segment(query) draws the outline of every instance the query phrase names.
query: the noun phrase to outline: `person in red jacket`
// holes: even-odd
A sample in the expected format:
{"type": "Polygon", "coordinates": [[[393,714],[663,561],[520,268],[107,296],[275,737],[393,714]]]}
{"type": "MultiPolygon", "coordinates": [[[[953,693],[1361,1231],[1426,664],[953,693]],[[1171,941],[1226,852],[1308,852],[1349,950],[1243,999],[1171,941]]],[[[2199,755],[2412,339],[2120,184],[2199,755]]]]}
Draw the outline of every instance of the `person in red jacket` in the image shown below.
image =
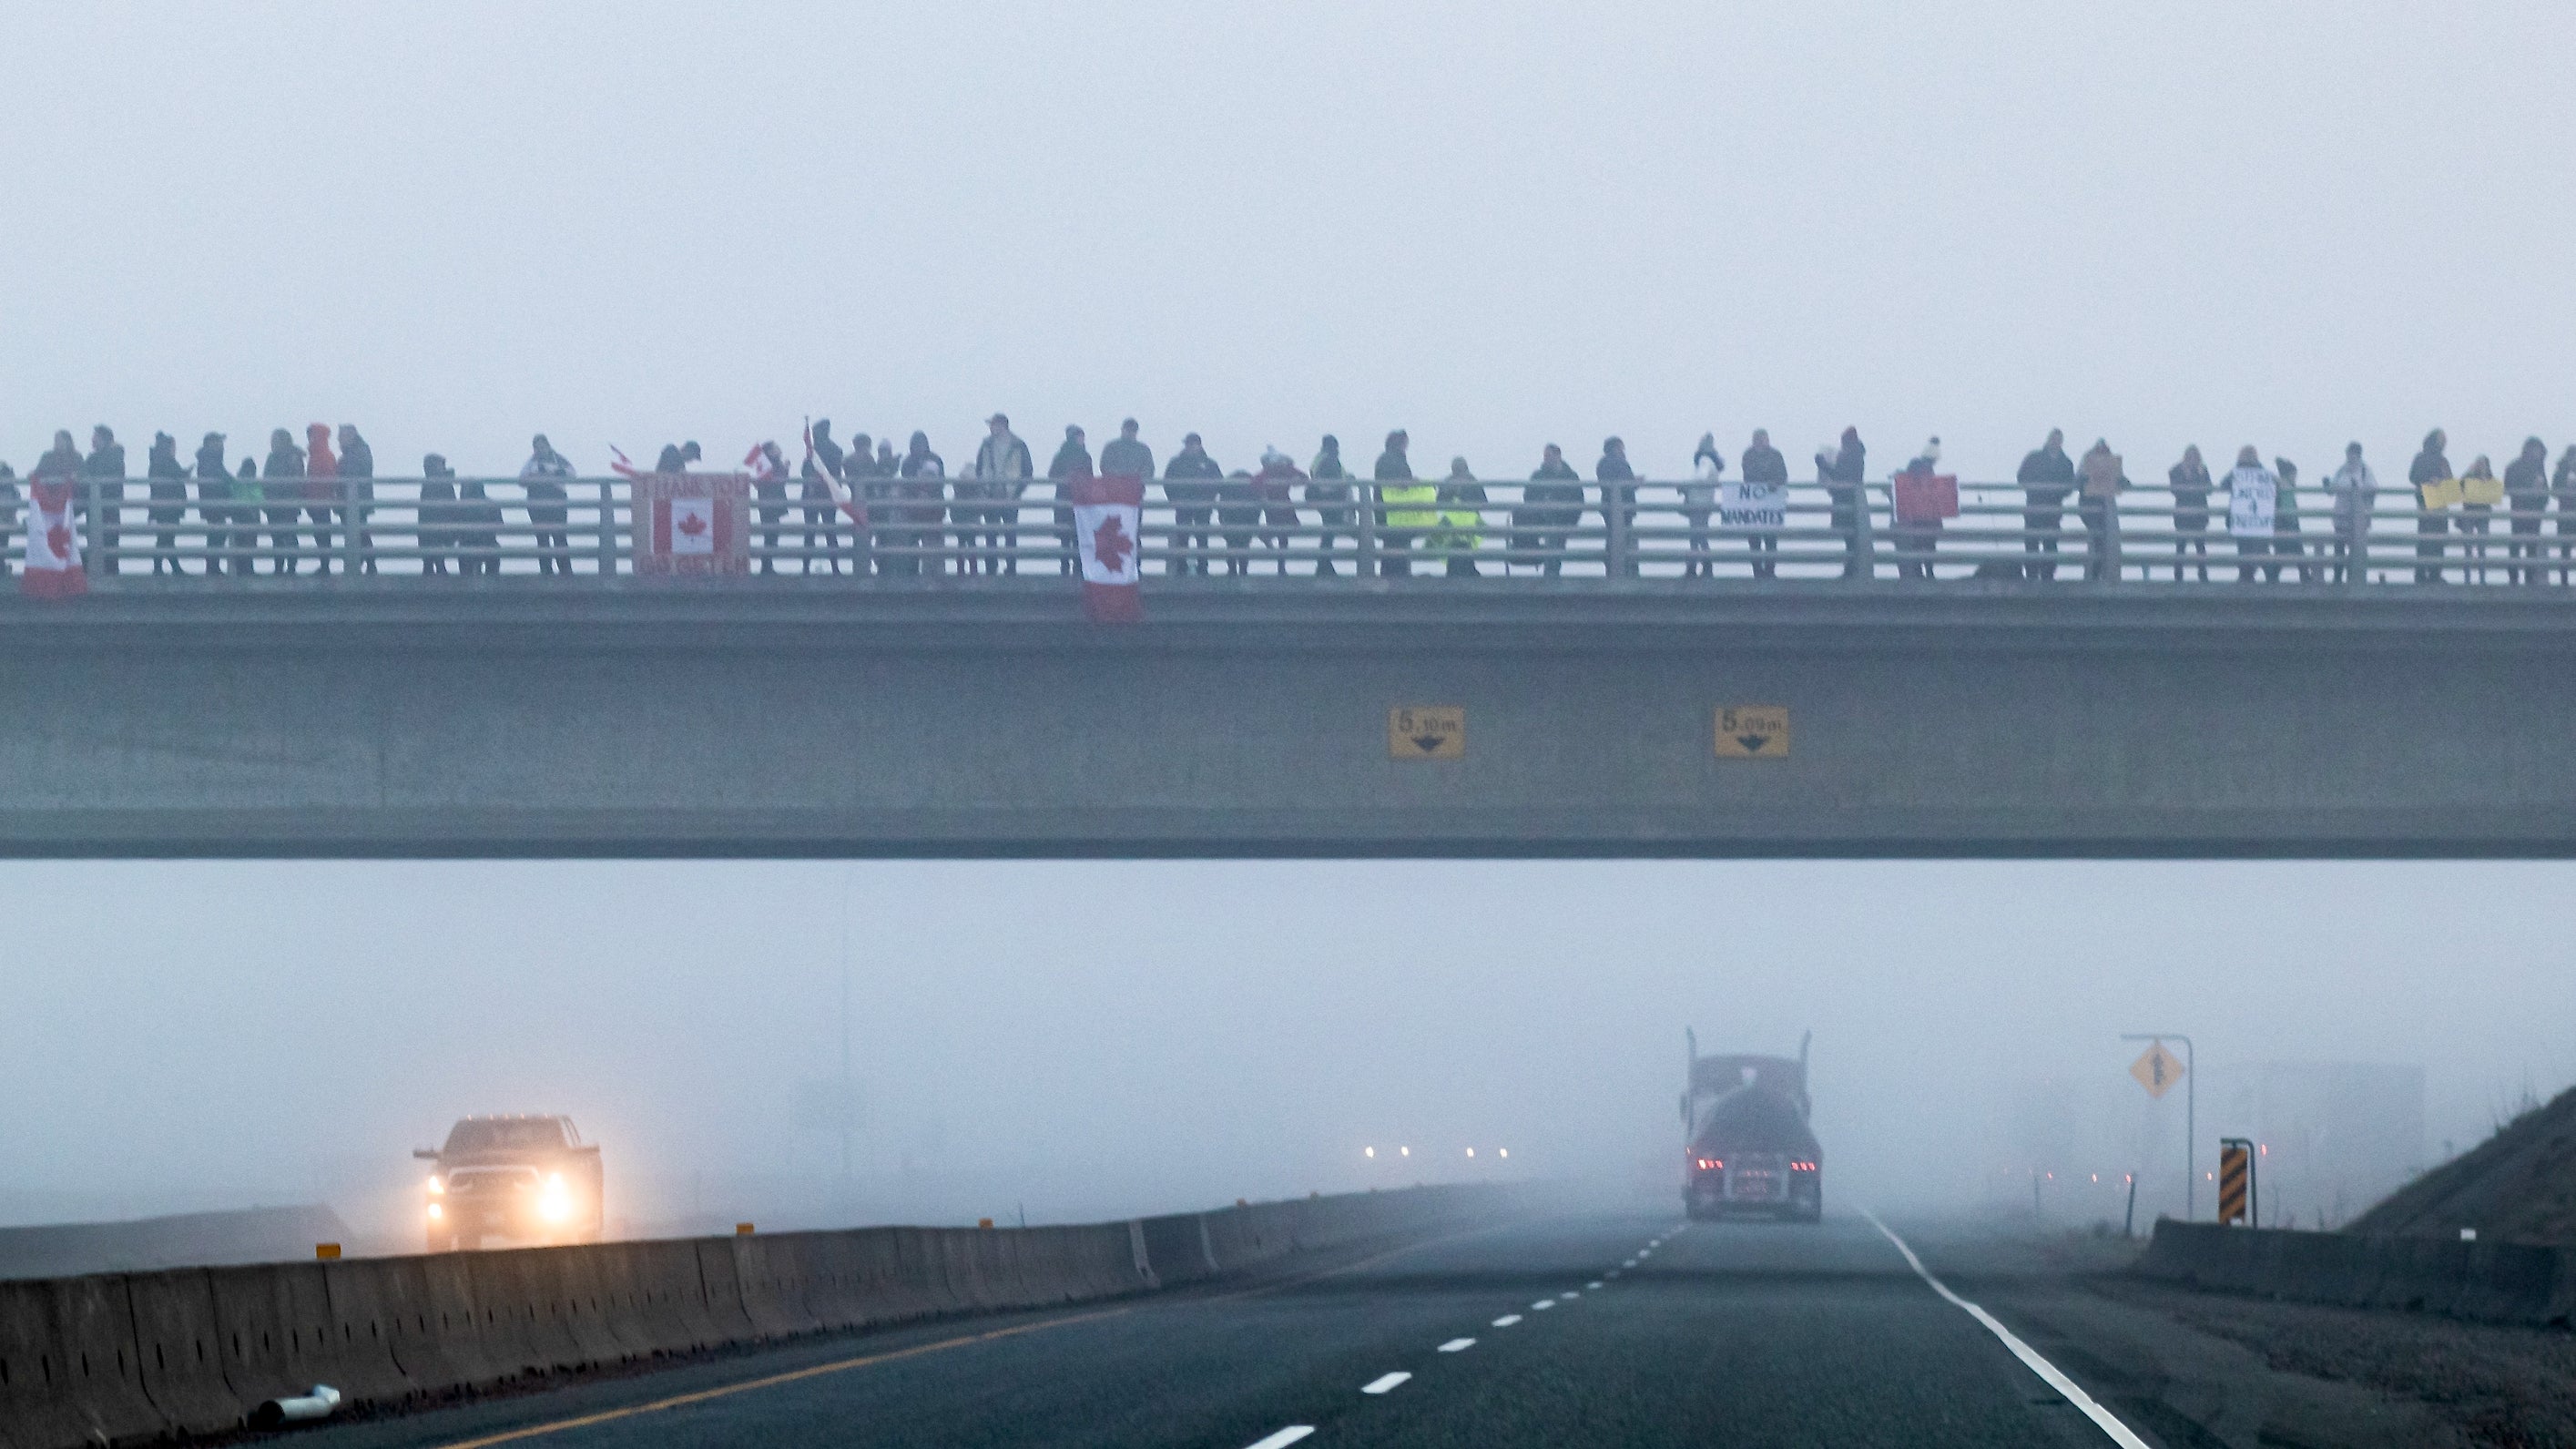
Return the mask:
{"type": "Polygon", "coordinates": [[[309,521],[315,526],[312,531],[321,574],[328,575],[331,571],[333,503],[337,501],[339,488],[337,460],[332,447],[332,429],[327,425],[319,422],[308,425],[303,494],[309,521]]]}

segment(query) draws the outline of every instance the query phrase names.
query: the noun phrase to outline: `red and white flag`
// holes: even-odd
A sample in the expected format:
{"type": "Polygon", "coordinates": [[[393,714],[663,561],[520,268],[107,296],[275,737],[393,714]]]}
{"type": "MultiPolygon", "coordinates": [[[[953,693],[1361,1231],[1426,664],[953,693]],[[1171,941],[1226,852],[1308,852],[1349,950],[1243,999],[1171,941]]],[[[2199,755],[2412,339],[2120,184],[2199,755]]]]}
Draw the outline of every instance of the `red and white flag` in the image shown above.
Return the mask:
{"type": "Polygon", "coordinates": [[[31,480],[32,507],[26,530],[22,592],[38,598],[61,599],[86,593],[86,577],[82,562],[80,541],[72,519],[75,485],[67,479],[31,480]]]}
{"type": "Polygon", "coordinates": [[[1075,477],[1061,484],[1072,507],[1087,616],[1098,622],[1137,622],[1143,618],[1139,586],[1141,572],[1139,555],[1143,482],[1134,477],[1075,477]]]}
{"type": "MultiPolygon", "coordinates": [[[[855,528],[863,532],[870,528],[870,520],[864,501],[857,498],[850,487],[821,462],[814,447],[812,426],[809,419],[804,430],[805,463],[823,479],[829,492],[842,513],[849,518],[855,528]]],[[[854,454],[850,461],[858,461],[854,454]]]]}

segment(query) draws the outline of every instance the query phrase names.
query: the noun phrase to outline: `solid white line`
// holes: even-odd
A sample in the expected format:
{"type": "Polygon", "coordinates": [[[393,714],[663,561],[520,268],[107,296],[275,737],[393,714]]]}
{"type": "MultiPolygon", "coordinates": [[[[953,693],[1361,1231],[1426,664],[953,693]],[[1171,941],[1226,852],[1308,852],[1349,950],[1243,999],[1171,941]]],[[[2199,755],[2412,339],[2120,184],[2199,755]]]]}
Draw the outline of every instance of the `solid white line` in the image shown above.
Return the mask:
{"type": "Polygon", "coordinates": [[[1491,1327],[1502,1328],[1511,1326],[1523,1320],[1520,1314],[1508,1314],[1492,1321],[1491,1327]]]}
{"type": "Polygon", "coordinates": [[[1444,1353],[1457,1353],[1473,1346],[1476,1341],[1473,1337],[1454,1338],[1438,1346],[1438,1351],[1444,1353]]]}
{"type": "Polygon", "coordinates": [[[1361,1390],[1364,1394],[1375,1395],[1382,1395],[1391,1391],[1410,1379],[1412,1375],[1408,1372],[1397,1371],[1385,1374],[1366,1385],[1361,1390]]]}
{"type": "Polygon", "coordinates": [[[1960,1297],[1928,1271],[1912,1249],[1872,1213],[1863,1208],[1863,1215],[1894,1245],[1917,1275],[1947,1302],[1958,1307],[1995,1335],[2019,1360],[2093,1422],[2121,1449],[2152,1449],[2149,1445],[2091,1396],[2083,1388],[2030,1347],[1978,1305],[1960,1297]]]}
{"type": "Polygon", "coordinates": [[[1305,1425],[1293,1425],[1284,1428],[1250,1445],[1247,1449],[1283,1449],[1287,1445],[1295,1443],[1315,1433],[1313,1426],[1305,1425]]]}

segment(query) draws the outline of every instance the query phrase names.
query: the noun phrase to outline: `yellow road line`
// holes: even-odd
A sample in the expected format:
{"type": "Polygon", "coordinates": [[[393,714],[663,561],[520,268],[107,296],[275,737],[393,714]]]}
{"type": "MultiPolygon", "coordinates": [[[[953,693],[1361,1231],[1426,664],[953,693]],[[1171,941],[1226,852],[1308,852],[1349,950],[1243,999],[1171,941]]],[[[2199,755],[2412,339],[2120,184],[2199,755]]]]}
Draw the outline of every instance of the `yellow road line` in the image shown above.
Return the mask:
{"type": "Polygon", "coordinates": [[[804,1368],[628,1407],[593,1413],[451,1443],[442,1449],[480,1449],[715,1400],[742,1393],[927,1354],[1123,1314],[1131,1308],[1121,1307],[1008,1327],[804,1368]]]}

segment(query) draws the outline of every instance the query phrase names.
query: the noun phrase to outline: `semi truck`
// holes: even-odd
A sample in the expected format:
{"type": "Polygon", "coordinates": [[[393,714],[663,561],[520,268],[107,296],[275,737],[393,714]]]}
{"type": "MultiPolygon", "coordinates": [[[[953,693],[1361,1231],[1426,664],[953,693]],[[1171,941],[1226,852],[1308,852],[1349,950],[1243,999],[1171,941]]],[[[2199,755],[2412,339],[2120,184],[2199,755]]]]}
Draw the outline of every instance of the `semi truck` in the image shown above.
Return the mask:
{"type": "Polygon", "coordinates": [[[1680,1106],[1685,1132],[1684,1204],[1689,1218],[1703,1220],[1742,1215],[1811,1223],[1822,1219],[1821,1148],[1810,1124],[1808,1066],[1812,1032],[1803,1037],[1797,1058],[1750,1054],[1700,1055],[1694,1030],[1686,1029],[1688,1072],[1680,1106]]]}

